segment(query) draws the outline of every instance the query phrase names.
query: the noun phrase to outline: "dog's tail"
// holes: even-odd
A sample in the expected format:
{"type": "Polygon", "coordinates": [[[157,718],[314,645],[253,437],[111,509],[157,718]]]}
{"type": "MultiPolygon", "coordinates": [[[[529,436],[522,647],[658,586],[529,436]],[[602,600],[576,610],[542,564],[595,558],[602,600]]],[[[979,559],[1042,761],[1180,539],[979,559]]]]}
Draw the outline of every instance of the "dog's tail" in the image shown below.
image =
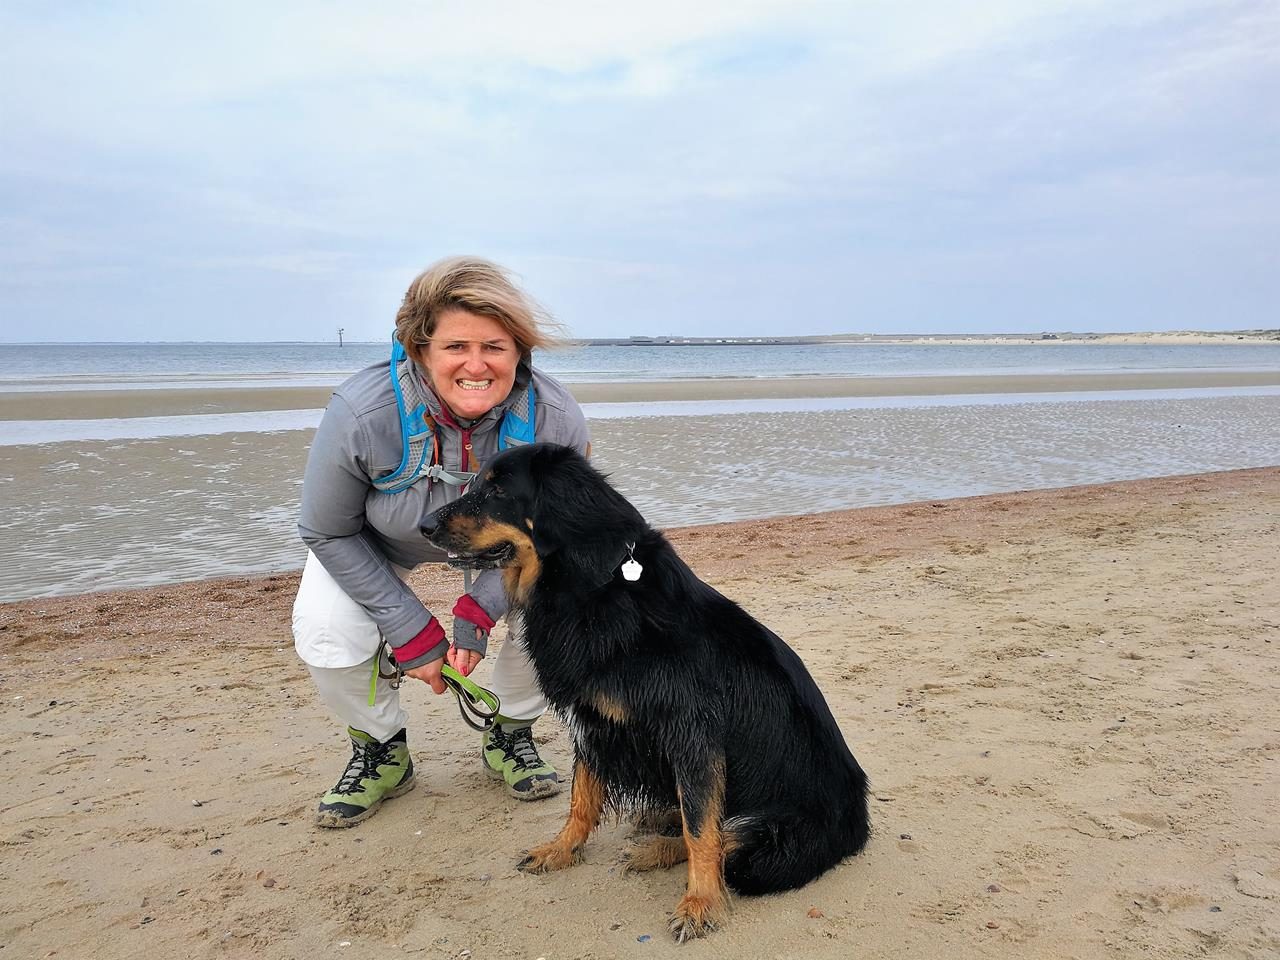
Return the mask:
{"type": "Polygon", "coordinates": [[[760,895],[801,887],[864,847],[869,837],[869,826],[864,802],[860,813],[850,810],[844,823],[832,823],[792,814],[777,815],[772,813],[731,817],[724,822],[722,829],[726,844],[725,879],[731,889],[743,895],[760,895]]]}

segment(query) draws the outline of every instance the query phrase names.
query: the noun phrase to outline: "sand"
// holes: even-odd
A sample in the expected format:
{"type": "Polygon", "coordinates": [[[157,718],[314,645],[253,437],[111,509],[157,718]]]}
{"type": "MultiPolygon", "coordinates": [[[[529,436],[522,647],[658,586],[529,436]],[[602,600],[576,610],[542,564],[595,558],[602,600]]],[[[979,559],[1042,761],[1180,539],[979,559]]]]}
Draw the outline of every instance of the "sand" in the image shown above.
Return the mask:
{"type": "MultiPolygon", "coordinates": [[[[1280,830],[1275,815],[1280,749],[1280,594],[1273,581],[1280,510],[1280,467],[754,521],[671,531],[674,542],[699,573],[786,637],[810,667],[874,785],[872,845],[800,892],[738,901],[726,930],[680,949],[666,941],[663,918],[682,891],[682,870],[624,878],[614,868],[628,828],[610,824],[588,845],[585,863],[567,872],[533,879],[513,870],[518,851],[553,835],[568,805],[564,796],[531,806],[507,798],[479,772],[474,740],[448,700],[407,688],[419,787],[353,831],[325,832],[310,826],[310,811],[345,759],[341,733],[316,700],[288,639],[295,575],[213,581],[0,606],[0,722],[4,723],[0,957],[691,957],[1273,957],[1280,953],[1280,830]]],[[[454,577],[428,570],[413,581],[430,605],[453,599],[454,577]]],[[[550,719],[539,725],[545,755],[566,767],[571,753],[564,731],[550,719]]]]}
{"type": "MultiPolygon", "coordinates": [[[[913,376],[735,378],[566,384],[580,403],[799,398],[924,396],[1224,387],[1269,386],[1280,384],[1280,370],[1174,370],[1138,372],[913,376]]],[[[333,388],[315,385],[291,387],[222,387],[84,390],[37,392],[0,391],[0,420],[87,419],[162,416],[324,408],[333,388]]]]}

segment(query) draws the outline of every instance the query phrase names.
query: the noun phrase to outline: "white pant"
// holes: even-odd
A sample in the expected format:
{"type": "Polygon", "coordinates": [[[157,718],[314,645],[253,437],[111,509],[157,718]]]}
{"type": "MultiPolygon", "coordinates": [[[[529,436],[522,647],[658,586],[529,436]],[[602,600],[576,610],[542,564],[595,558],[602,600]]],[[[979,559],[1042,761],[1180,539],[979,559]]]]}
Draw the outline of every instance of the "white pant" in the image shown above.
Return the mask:
{"type": "MultiPolygon", "coordinates": [[[[374,663],[382,638],[377,626],[365,610],[343,592],[314,555],[309,554],[293,609],[293,630],[296,653],[307,665],[323,700],[342,722],[383,742],[407,724],[407,715],[400,705],[398,690],[382,679],[376,681],[372,707],[369,702],[374,663]]],[[[518,617],[507,617],[508,639],[501,644],[493,668],[490,685],[501,701],[501,716],[513,720],[533,720],[541,716],[547,705],[525,650],[518,617]]]]}

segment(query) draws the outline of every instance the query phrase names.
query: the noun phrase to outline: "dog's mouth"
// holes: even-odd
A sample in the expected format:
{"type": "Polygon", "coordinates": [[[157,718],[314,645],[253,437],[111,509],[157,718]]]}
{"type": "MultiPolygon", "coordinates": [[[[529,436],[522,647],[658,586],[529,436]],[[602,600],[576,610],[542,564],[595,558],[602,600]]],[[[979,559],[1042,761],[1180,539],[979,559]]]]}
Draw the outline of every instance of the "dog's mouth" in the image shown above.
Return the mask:
{"type": "Polygon", "coordinates": [[[456,551],[450,548],[447,552],[446,562],[452,567],[466,569],[493,569],[503,567],[516,556],[516,548],[511,542],[503,542],[479,551],[456,551]]]}

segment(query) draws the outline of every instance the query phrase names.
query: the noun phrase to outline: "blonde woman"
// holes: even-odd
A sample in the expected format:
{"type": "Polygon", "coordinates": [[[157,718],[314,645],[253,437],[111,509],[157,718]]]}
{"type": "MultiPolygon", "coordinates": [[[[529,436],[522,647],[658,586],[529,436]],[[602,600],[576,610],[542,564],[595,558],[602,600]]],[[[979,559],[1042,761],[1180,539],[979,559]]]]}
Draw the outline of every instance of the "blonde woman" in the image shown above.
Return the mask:
{"type": "MultiPolygon", "coordinates": [[[[409,792],[415,781],[407,743],[407,717],[396,690],[384,679],[373,680],[384,639],[403,672],[442,694],[441,664],[446,662],[467,675],[485,655],[488,633],[507,608],[499,570],[483,571],[452,608],[452,636],[401,579],[405,570],[446,558],[419,533],[423,518],[460,495],[469,476],[505,446],[544,439],[588,452],[590,438],[582,411],[564,386],[531,366],[531,351],[553,342],[550,321],[499,265],[477,258],[456,257],[434,263],[413,281],[398,312],[391,360],[360,371],[335,390],[311,447],[304,478],[299,532],[310,549],[292,616],[295,645],[327,707],[346,725],[353,751],[343,774],[320,802],[316,822],[327,827],[348,827],[373,815],[383,800],[409,792]]],[[[530,728],[547,707],[513,623],[509,640],[501,646],[491,680],[503,706],[496,726],[484,736],[481,753],[484,769],[518,799],[541,799],[559,791],[558,773],[539,756],[530,728]]]]}

